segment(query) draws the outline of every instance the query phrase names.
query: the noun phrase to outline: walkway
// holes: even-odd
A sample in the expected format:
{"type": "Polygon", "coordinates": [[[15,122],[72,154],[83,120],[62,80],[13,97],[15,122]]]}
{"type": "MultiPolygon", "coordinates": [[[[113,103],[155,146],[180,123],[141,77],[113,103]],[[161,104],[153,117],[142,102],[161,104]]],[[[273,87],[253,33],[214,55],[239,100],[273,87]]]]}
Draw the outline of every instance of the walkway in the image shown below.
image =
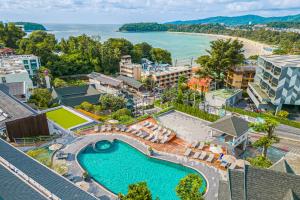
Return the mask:
{"type": "MultiPolygon", "coordinates": [[[[73,159],[68,160],[67,164],[69,168],[69,172],[74,176],[82,177],[82,170],[77,161],[76,156],[79,151],[90,143],[101,140],[109,140],[118,139],[128,143],[142,152],[146,154],[148,153],[148,146],[133,138],[122,134],[114,134],[110,133],[108,134],[96,134],[84,136],[79,138],[74,142],[68,145],[64,150],[64,152],[73,154],[73,159]]],[[[206,199],[211,200],[217,199],[219,179],[220,179],[222,174],[223,176],[225,172],[214,167],[206,165],[205,163],[198,162],[187,158],[182,156],[160,152],[155,152],[155,157],[161,159],[167,160],[193,168],[200,172],[207,180],[208,186],[208,190],[205,196],[206,199]]],[[[115,199],[116,197],[111,193],[95,182],[93,180],[90,184],[89,192],[91,192],[101,199],[115,199]]]]}

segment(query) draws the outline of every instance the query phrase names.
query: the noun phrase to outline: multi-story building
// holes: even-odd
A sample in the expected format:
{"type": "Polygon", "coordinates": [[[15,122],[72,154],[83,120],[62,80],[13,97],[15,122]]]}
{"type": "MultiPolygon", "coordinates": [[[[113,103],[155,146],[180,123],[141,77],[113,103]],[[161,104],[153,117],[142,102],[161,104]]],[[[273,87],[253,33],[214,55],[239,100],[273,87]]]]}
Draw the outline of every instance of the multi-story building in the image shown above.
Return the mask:
{"type": "MultiPolygon", "coordinates": [[[[36,78],[38,71],[38,70],[40,67],[41,66],[39,57],[32,55],[11,55],[13,56],[9,56],[1,58],[0,59],[0,70],[3,71],[11,71],[13,74],[14,70],[26,70],[29,75],[29,76],[33,83],[33,86],[36,86],[36,78]]],[[[14,82],[21,82],[17,79],[16,78],[14,82]]]]}
{"type": "Polygon", "coordinates": [[[125,55],[127,56],[122,56],[120,63],[120,75],[125,76],[132,78],[134,78],[136,80],[140,80],[141,78],[142,66],[139,64],[133,64],[131,60],[131,56],[129,55],[125,55]]]}
{"type": "Polygon", "coordinates": [[[242,89],[246,90],[248,87],[248,83],[250,82],[254,82],[254,78],[256,69],[256,66],[251,65],[247,65],[245,66],[239,66],[229,69],[229,70],[226,75],[225,80],[225,85],[227,88],[238,89],[242,89]]]}
{"type": "Polygon", "coordinates": [[[249,88],[248,86],[247,92],[252,100],[255,104],[258,109],[276,109],[276,111],[279,111],[283,105],[293,105],[300,106],[300,55],[269,55],[267,56],[260,56],[258,60],[258,66],[256,71],[255,80],[253,83],[249,83],[249,88]]]}
{"type": "Polygon", "coordinates": [[[167,67],[163,69],[155,71],[144,71],[142,75],[144,77],[150,77],[155,83],[157,87],[159,87],[163,88],[171,86],[177,84],[180,76],[184,76],[188,79],[190,79],[192,75],[192,68],[187,66],[182,66],[180,67],[167,67]]]}

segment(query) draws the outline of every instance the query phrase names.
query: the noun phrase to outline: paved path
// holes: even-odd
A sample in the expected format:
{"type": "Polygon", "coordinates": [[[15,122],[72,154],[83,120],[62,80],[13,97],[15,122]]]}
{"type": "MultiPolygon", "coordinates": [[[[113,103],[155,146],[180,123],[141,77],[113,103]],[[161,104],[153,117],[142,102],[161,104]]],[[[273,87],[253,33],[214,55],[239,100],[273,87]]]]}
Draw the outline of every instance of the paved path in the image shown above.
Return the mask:
{"type": "MultiPolygon", "coordinates": [[[[142,152],[146,154],[148,153],[148,147],[139,141],[127,136],[120,134],[99,134],[95,135],[90,135],[78,138],[76,141],[68,145],[63,151],[67,153],[71,153],[73,158],[68,160],[67,164],[69,168],[69,172],[74,176],[82,177],[82,170],[77,161],[76,158],[77,153],[83,148],[89,144],[101,140],[109,140],[118,139],[128,143],[142,152]]],[[[169,154],[160,152],[155,152],[154,157],[170,161],[187,166],[193,168],[198,171],[206,178],[208,186],[208,190],[205,195],[205,199],[212,200],[217,199],[218,191],[219,179],[225,176],[224,172],[213,167],[208,166],[203,163],[190,160],[182,156],[178,156],[173,154],[169,154]]],[[[114,195],[95,182],[93,180],[90,184],[90,189],[87,191],[92,193],[101,199],[117,199],[114,195]]]]}

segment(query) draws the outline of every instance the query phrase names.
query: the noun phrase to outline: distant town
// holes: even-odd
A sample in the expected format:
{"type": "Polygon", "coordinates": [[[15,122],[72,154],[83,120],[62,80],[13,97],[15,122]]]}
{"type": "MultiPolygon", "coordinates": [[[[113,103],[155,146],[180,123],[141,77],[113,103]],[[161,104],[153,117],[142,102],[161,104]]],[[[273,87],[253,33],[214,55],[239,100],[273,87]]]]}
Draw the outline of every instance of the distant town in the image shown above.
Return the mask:
{"type": "Polygon", "coordinates": [[[156,31],[191,32],[231,36],[211,41],[207,54],[201,55],[190,64],[179,64],[173,61],[170,51],[150,45],[145,42],[134,44],[125,39],[112,38],[105,41],[87,35],[73,36],[59,41],[40,24],[32,23],[0,23],[0,199],[45,199],[62,200],[112,199],[149,200],[153,199],[212,200],[242,200],[296,199],[300,198],[300,37],[298,22],[272,22],[265,23],[249,23],[236,26],[225,24],[185,24],[181,22],[163,24],[151,23],[124,24],[119,30],[133,32],[156,31]],[[245,48],[241,37],[268,44],[271,48],[256,55],[245,56],[245,48]]]}

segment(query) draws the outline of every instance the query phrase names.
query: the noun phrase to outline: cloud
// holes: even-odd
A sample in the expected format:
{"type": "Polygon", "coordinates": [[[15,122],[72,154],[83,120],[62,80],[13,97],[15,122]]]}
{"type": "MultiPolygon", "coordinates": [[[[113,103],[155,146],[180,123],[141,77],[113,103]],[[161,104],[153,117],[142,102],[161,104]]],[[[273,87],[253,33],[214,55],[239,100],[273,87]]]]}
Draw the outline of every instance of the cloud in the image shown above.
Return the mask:
{"type": "Polygon", "coordinates": [[[300,11],[300,0],[0,0],[0,18],[11,20],[16,19],[34,19],[42,21],[52,19],[57,22],[58,17],[61,22],[70,21],[84,21],[101,23],[99,19],[105,23],[107,22],[111,23],[114,20],[120,20],[115,23],[122,23],[125,21],[164,21],[177,20],[196,19],[214,16],[226,15],[229,16],[247,14],[256,14],[272,16],[290,14],[295,14],[300,11]]]}

